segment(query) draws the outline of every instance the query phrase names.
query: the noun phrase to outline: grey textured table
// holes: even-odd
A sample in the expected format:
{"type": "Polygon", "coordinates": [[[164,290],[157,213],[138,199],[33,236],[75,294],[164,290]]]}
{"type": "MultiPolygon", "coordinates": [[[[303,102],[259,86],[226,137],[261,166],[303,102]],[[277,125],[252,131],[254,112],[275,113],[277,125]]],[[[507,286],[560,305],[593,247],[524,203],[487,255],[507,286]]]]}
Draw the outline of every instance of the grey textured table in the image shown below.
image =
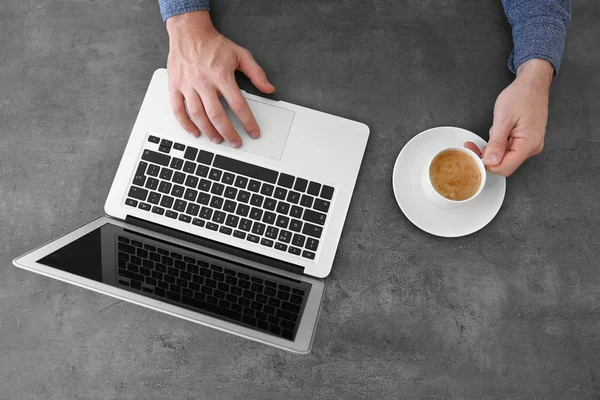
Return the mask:
{"type": "Polygon", "coordinates": [[[395,204],[390,182],[393,164],[400,149],[414,134],[434,126],[455,124],[487,137],[496,95],[513,79],[505,65],[511,46],[510,30],[499,1],[482,2],[478,0],[341,2],[335,1],[215,1],[215,22],[222,32],[254,53],[285,100],[365,122],[372,133],[325,298],[312,353],[301,357],[225,334],[11,267],[11,258],[103,214],[103,204],[153,69],[165,65],[169,42],[154,1],[7,0],[0,7],[0,399],[395,399],[600,399],[600,209],[599,68],[600,5],[596,0],[576,1],[562,71],[553,85],[546,149],[509,179],[505,205],[492,223],[475,235],[453,240],[437,239],[414,228],[395,204]]]}

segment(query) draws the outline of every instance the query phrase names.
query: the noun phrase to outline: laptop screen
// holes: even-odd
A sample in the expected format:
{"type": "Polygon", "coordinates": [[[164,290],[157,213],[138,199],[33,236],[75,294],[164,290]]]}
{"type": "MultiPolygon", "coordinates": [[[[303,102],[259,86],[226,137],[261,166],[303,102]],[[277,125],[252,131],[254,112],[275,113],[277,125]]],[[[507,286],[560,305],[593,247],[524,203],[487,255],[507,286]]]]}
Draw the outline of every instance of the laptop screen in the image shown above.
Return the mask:
{"type": "Polygon", "coordinates": [[[141,234],[137,232],[108,223],[40,259],[38,263],[105,284],[113,286],[174,305],[231,322],[289,340],[294,340],[311,286],[307,283],[253,268],[192,249],[141,234]]]}

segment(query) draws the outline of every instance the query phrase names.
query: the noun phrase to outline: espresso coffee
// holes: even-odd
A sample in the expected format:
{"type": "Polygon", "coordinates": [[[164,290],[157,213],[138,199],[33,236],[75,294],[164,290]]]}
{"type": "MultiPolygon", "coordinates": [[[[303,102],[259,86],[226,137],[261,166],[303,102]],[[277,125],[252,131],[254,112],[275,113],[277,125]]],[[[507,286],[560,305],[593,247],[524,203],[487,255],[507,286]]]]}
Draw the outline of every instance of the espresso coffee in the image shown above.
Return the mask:
{"type": "Polygon", "coordinates": [[[479,190],[481,183],[481,172],[477,163],[470,155],[458,150],[447,150],[437,155],[430,164],[429,175],[431,183],[435,190],[442,196],[450,200],[457,201],[461,201],[466,200],[474,196],[479,190]]]}

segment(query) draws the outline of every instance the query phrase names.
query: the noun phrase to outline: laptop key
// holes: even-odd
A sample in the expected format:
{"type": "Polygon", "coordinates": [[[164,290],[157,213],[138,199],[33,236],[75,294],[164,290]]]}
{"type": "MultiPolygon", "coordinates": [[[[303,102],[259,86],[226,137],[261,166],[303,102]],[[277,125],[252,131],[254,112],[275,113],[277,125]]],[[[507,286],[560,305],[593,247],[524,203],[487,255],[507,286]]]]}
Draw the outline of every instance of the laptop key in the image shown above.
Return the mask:
{"type": "Polygon", "coordinates": [[[165,212],[165,216],[169,218],[176,219],[178,215],[178,213],[170,210],[168,210],[165,212]]]}
{"type": "Polygon", "coordinates": [[[223,175],[222,180],[220,180],[224,183],[228,185],[233,185],[235,179],[235,175],[231,173],[227,172],[226,171],[223,175]]]}
{"type": "Polygon", "coordinates": [[[134,185],[143,186],[145,182],[146,178],[144,175],[140,175],[136,174],[134,177],[133,182],[134,185]]]}
{"type": "Polygon", "coordinates": [[[240,223],[239,225],[239,229],[248,232],[251,230],[252,225],[252,221],[248,219],[244,218],[242,218],[240,223]]]}
{"type": "Polygon", "coordinates": [[[216,224],[209,222],[206,223],[206,228],[210,230],[217,231],[217,230],[219,226],[216,224]]]}
{"type": "Polygon", "coordinates": [[[199,179],[197,176],[191,175],[187,175],[187,177],[185,181],[185,186],[192,188],[196,188],[198,184],[199,179]]]}
{"type": "Polygon", "coordinates": [[[198,152],[198,149],[194,148],[195,147],[188,146],[185,151],[184,157],[185,159],[194,161],[198,152]]]}
{"type": "Polygon", "coordinates": [[[227,217],[226,222],[225,222],[227,226],[234,228],[237,227],[240,217],[230,214],[227,217]]]}
{"type": "Polygon", "coordinates": [[[222,171],[214,168],[213,167],[210,171],[209,175],[209,179],[213,180],[218,181],[221,179],[222,171]]]}
{"type": "Polygon", "coordinates": [[[281,251],[286,251],[288,246],[282,243],[278,242],[276,242],[274,248],[281,251]]]}
{"type": "Polygon", "coordinates": [[[231,235],[232,231],[232,229],[228,227],[224,226],[221,226],[219,230],[219,232],[227,235],[231,235]]]}
{"type": "Polygon", "coordinates": [[[184,214],[180,214],[178,219],[183,222],[189,223],[191,221],[191,217],[189,216],[184,214]]]}
{"type": "Polygon", "coordinates": [[[220,197],[216,196],[212,196],[211,202],[210,203],[210,207],[217,209],[221,209],[224,199],[220,197]]]}
{"type": "Polygon", "coordinates": [[[158,144],[160,141],[160,139],[158,137],[151,135],[148,138],[148,140],[149,142],[158,144]]]}
{"type": "Polygon", "coordinates": [[[200,192],[197,197],[196,202],[203,205],[208,205],[211,197],[208,193],[202,192],[200,192]]]}
{"type": "Polygon", "coordinates": [[[196,164],[190,161],[185,161],[183,169],[184,172],[192,174],[195,172],[196,168],[196,164]]]}
{"type": "Polygon", "coordinates": [[[204,164],[209,165],[211,164],[213,160],[214,154],[210,152],[201,149],[198,155],[197,162],[203,163],[204,164]]]}
{"type": "Polygon", "coordinates": [[[314,196],[318,196],[321,190],[321,185],[318,183],[314,182],[310,182],[308,186],[307,193],[314,196]]]}
{"type": "Polygon", "coordinates": [[[303,217],[302,216],[303,210],[301,207],[297,206],[292,206],[291,209],[290,213],[290,217],[299,218],[303,217]]]}
{"type": "Polygon", "coordinates": [[[199,164],[197,167],[195,174],[198,176],[203,177],[207,177],[209,172],[209,168],[205,165],[199,164]]]}
{"type": "Polygon", "coordinates": [[[220,224],[224,223],[226,216],[226,215],[224,212],[220,211],[215,211],[213,214],[213,216],[212,221],[216,223],[220,224]]]}
{"type": "Polygon", "coordinates": [[[197,216],[200,208],[200,206],[196,204],[190,202],[187,207],[186,213],[192,216],[197,216]]]}
{"type": "Polygon", "coordinates": [[[326,214],[307,209],[304,212],[303,220],[307,221],[321,225],[324,225],[326,218],[326,214]]]}
{"type": "Polygon", "coordinates": [[[247,205],[239,203],[237,207],[236,214],[245,217],[247,217],[250,209],[251,208],[247,205]]]}
{"type": "Polygon", "coordinates": [[[261,207],[261,206],[263,202],[263,196],[257,194],[253,194],[250,201],[250,204],[257,207],[261,207]]]}
{"type": "Polygon", "coordinates": [[[275,227],[271,226],[268,226],[265,233],[265,237],[272,239],[277,239],[279,231],[279,229],[275,227]]]}
{"type": "Polygon", "coordinates": [[[213,216],[212,215],[213,210],[207,207],[202,207],[201,211],[200,212],[200,217],[204,219],[209,219],[213,216]]]}
{"type": "Polygon", "coordinates": [[[279,234],[278,240],[285,243],[290,243],[291,239],[292,239],[292,233],[290,232],[291,231],[281,230],[279,234]]]}
{"type": "Polygon", "coordinates": [[[294,234],[293,237],[292,243],[294,246],[303,247],[304,247],[304,245],[306,238],[305,236],[298,234],[294,234]]]}
{"type": "Polygon", "coordinates": [[[289,223],[289,217],[283,216],[279,215],[281,216],[278,216],[276,223],[277,226],[283,228],[287,228],[289,223]]]}
{"type": "Polygon", "coordinates": [[[302,257],[312,260],[314,260],[315,254],[315,253],[305,250],[302,253],[302,257]]]}
{"type": "Polygon", "coordinates": [[[170,167],[177,170],[181,170],[183,166],[183,159],[181,159],[173,157],[172,161],[171,162],[170,167]]]}
{"type": "Polygon", "coordinates": [[[261,188],[260,193],[266,196],[272,196],[274,190],[274,186],[266,183],[263,183],[261,188]]]}
{"type": "Polygon", "coordinates": [[[302,250],[296,247],[290,246],[288,250],[289,253],[296,255],[300,255],[302,250]]]}
{"type": "Polygon", "coordinates": [[[249,179],[243,176],[237,176],[237,177],[234,184],[237,187],[243,189],[245,189],[249,179]]]}
{"type": "Polygon", "coordinates": [[[224,186],[223,184],[214,182],[211,189],[211,193],[218,195],[222,195],[225,187],[224,186]]]}
{"type": "Polygon", "coordinates": [[[205,179],[201,179],[198,185],[198,189],[206,192],[210,191],[211,183],[209,180],[205,179]]]}
{"type": "Polygon", "coordinates": [[[164,195],[161,200],[160,205],[166,208],[171,208],[173,204],[174,200],[174,198],[166,195],[164,195]]]}
{"type": "Polygon", "coordinates": [[[184,196],[185,199],[189,201],[195,201],[198,193],[196,190],[191,189],[187,188],[189,189],[186,189],[184,196]]]}
{"type": "Polygon", "coordinates": [[[274,224],[275,222],[276,216],[277,215],[271,212],[265,212],[263,218],[263,222],[267,223],[268,224],[274,224]]]}
{"type": "Polygon", "coordinates": [[[302,230],[302,233],[309,236],[317,238],[320,238],[322,233],[323,228],[320,226],[314,225],[310,223],[306,222],[308,223],[304,223],[304,226],[302,230]]]}
{"type": "Polygon", "coordinates": [[[151,192],[148,197],[148,202],[149,202],[153,204],[159,204],[160,199],[161,195],[159,193],[155,192],[151,192]]]}
{"type": "Polygon", "coordinates": [[[300,200],[300,193],[293,191],[288,192],[287,201],[294,204],[298,204],[300,200]]]}
{"type": "Polygon", "coordinates": [[[278,184],[278,185],[283,186],[288,188],[292,188],[293,186],[294,181],[294,177],[290,175],[283,173],[281,173],[279,177],[278,184]]]}
{"type": "Polygon", "coordinates": [[[139,200],[144,201],[146,200],[148,194],[148,190],[139,187],[133,186],[131,186],[129,191],[128,193],[128,197],[139,200]]]}
{"type": "Polygon", "coordinates": [[[161,182],[158,188],[158,190],[159,192],[167,194],[170,193],[172,185],[170,182],[162,181],[161,182]]]}
{"type": "Polygon", "coordinates": [[[258,243],[260,238],[258,238],[260,237],[255,235],[249,234],[248,234],[246,239],[254,243],[258,243]]]}
{"type": "Polygon", "coordinates": [[[163,215],[165,210],[162,208],[157,206],[153,206],[152,211],[152,212],[156,214],[163,215]]]}
{"type": "Polygon", "coordinates": [[[262,245],[268,247],[272,247],[273,245],[273,241],[269,239],[263,238],[260,243],[262,245]]]}
{"type": "Polygon", "coordinates": [[[160,167],[156,165],[152,164],[151,163],[148,167],[147,172],[148,175],[155,177],[160,173],[160,167]]]}
{"type": "Polygon", "coordinates": [[[281,200],[285,200],[287,194],[287,190],[281,187],[277,187],[274,191],[274,197],[281,200]]]}
{"type": "Polygon", "coordinates": [[[318,198],[316,198],[313,207],[314,209],[322,212],[327,213],[329,209],[330,203],[329,201],[318,198]]]}
{"type": "Polygon", "coordinates": [[[252,179],[249,183],[247,187],[248,190],[255,193],[259,192],[260,188],[260,184],[261,185],[259,181],[252,179]]]}
{"type": "Polygon", "coordinates": [[[158,186],[159,182],[159,180],[155,178],[149,178],[146,180],[146,184],[145,187],[151,190],[156,190],[158,186]]]}
{"type": "Polygon", "coordinates": [[[245,190],[240,190],[238,193],[237,200],[244,203],[248,203],[249,201],[250,196],[250,192],[244,191],[245,190]]]}
{"type": "Polygon", "coordinates": [[[264,208],[271,211],[275,210],[277,205],[277,201],[271,198],[267,198],[264,202],[263,207],[264,208]]]}
{"type": "Polygon", "coordinates": [[[252,229],[252,232],[258,235],[263,235],[263,234],[265,231],[266,226],[263,224],[259,222],[255,222],[252,229]]]}
{"type": "Polygon", "coordinates": [[[149,204],[140,202],[138,208],[139,208],[145,211],[149,211],[151,208],[151,206],[149,204]]]}
{"type": "Polygon", "coordinates": [[[173,170],[169,169],[170,168],[163,167],[162,169],[161,167],[160,178],[166,180],[170,180],[173,174],[173,170]]]}
{"type": "Polygon", "coordinates": [[[246,236],[247,235],[243,232],[238,230],[236,230],[233,232],[233,236],[237,238],[244,239],[246,236]]]}
{"type": "Polygon", "coordinates": [[[230,213],[234,213],[237,205],[237,203],[231,200],[225,200],[223,207],[223,210],[230,213]]]}
{"type": "Polygon", "coordinates": [[[225,156],[217,155],[214,161],[214,166],[225,170],[262,181],[265,181],[271,183],[275,183],[278,173],[273,170],[230,158],[225,156]]]}
{"type": "Polygon", "coordinates": [[[256,220],[260,221],[262,217],[263,213],[264,212],[260,209],[255,207],[253,207],[249,215],[250,218],[256,220]]]}
{"type": "Polygon", "coordinates": [[[329,186],[325,186],[327,185],[323,186],[321,192],[320,197],[325,198],[323,199],[331,200],[333,196],[334,192],[334,188],[329,186]]]}
{"type": "Polygon", "coordinates": [[[313,197],[308,195],[302,195],[300,203],[303,206],[308,208],[312,207],[313,199],[313,197]]]}
{"type": "Polygon", "coordinates": [[[229,186],[225,187],[224,196],[230,199],[235,199],[235,198],[237,194],[237,189],[233,187],[229,186]]]}
{"type": "Polygon", "coordinates": [[[277,211],[278,213],[286,215],[288,214],[290,208],[290,204],[282,201],[280,201],[278,202],[277,211]]]}
{"type": "Polygon", "coordinates": [[[303,192],[306,190],[308,183],[309,182],[305,179],[300,178],[296,178],[296,181],[294,186],[294,190],[301,192],[303,192]]]}
{"type": "Polygon", "coordinates": [[[173,176],[172,181],[179,184],[183,184],[185,180],[186,175],[183,173],[176,171],[173,176]]]}
{"type": "Polygon", "coordinates": [[[151,150],[145,149],[142,155],[142,159],[150,162],[164,166],[168,166],[171,159],[170,155],[163,154],[151,150]]]}
{"type": "Polygon", "coordinates": [[[173,185],[173,187],[171,191],[171,195],[180,198],[183,196],[186,188],[180,185],[173,185]]]}
{"type": "Polygon", "coordinates": [[[306,249],[313,251],[316,251],[318,247],[319,243],[319,241],[313,238],[308,238],[306,242],[306,249]]]}
{"type": "Polygon", "coordinates": [[[195,218],[192,220],[192,224],[196,226],[203,227],[205,226],[205,221],[197,218],[195,218]]]}

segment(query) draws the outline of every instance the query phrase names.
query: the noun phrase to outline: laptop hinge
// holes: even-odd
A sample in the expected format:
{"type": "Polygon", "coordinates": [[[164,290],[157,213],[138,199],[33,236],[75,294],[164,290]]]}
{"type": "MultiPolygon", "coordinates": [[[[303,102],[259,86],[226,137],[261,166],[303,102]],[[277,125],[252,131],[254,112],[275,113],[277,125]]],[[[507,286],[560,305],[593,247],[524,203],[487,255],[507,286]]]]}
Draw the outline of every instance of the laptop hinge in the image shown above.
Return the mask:
{"type": "Polygon", "coordinates": [[[147,229],[169,236],[173,237],[206,247],[252,261],[297,274],[304,274],[304,267],[282,261],[269,257],[245,250],[209,239],[171,228],[128,215],[125,219],[126,222],[139,227],[147,229]]]}

